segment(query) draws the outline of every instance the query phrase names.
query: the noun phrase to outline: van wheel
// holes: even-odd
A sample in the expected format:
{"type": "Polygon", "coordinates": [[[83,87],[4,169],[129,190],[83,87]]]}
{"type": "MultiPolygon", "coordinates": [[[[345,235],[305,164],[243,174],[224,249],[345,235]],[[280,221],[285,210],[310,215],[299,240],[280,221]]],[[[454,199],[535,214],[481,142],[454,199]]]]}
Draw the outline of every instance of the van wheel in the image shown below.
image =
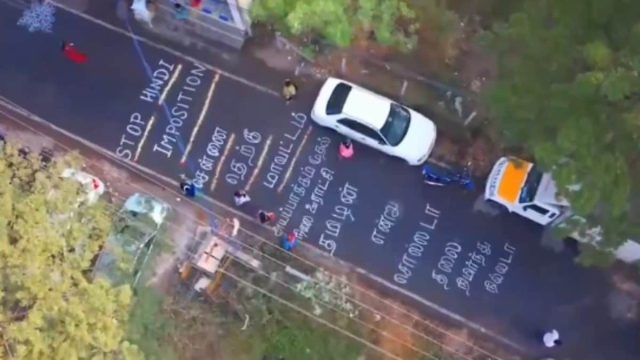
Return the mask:
{"type": "Polygon", "coordinates": [[[486,204],[493,210],[496,214],[497,215],[505,214],[509,212],[506,206],[503,205],[493,200],[487,199],[485,199],[486,204]]]}

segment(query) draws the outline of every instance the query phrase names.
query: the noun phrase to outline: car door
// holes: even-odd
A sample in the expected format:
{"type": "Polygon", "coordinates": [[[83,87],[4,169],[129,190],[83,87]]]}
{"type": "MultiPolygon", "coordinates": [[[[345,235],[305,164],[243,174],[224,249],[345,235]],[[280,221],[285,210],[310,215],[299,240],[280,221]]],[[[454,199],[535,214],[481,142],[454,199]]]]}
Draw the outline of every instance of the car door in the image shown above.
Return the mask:
{"type": "Polygon", "coordinates": [[[536,204],[531,203],[523,206],[522,209],[524,216],[542,225],[547,225],[553,221],[557,217],[558,213],[536,204]]]}
{"type": "Polygon", "coordinates": [[[387,143],[377,131],[363,124],[351,119],[346,118],[342,118],[336,121],[337,126],[336,130],[346,136],[354,140],[374,148],[387,152],[387,143]]]}

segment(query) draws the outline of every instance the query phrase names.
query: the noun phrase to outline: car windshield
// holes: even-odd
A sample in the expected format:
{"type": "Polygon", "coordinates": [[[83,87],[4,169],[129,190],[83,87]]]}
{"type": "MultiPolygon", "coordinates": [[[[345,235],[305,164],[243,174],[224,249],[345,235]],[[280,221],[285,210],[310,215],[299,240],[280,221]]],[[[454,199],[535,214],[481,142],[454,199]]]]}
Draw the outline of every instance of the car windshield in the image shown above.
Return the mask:
{"type": "Polygon", "coordinates": [[[531,203],[534,198],[541,181],[543,174],[538,168],[534,165],[530,170],[522,190],[520,195],[519,202],[522,203],[531,203]]]}
{"type": "Polygon", "coordinates": [[[352,88],[350,85],[343,83],[339,83],[335,88],[331,94],[328,100],[326,110],[327,115],[333,115],[340,114],[342,111],[347,98],[352,88]]]}
{"type": "Polygon", "coordinates": [[[408,131],[411,118],[410,112],[402,106],[393,102],[391,105],[389,114],[385,123],[380,131],[391,146],[396,146],[401,143],[408,131]]]}

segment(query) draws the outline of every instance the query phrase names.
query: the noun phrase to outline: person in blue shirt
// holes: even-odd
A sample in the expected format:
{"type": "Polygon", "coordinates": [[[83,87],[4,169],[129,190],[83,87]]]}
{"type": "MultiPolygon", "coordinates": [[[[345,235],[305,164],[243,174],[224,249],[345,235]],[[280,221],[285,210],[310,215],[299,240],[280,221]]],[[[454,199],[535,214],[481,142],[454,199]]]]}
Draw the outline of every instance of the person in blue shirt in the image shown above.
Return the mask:
{"type": "Polygon", "coordinates": [[[194,198],[196,195],[196,187],[190,179],[188,178],[183,174],[179,177],[181,178],[180,185],[179,185],[182,192],[186,197],[190,198],[194,198]]]}

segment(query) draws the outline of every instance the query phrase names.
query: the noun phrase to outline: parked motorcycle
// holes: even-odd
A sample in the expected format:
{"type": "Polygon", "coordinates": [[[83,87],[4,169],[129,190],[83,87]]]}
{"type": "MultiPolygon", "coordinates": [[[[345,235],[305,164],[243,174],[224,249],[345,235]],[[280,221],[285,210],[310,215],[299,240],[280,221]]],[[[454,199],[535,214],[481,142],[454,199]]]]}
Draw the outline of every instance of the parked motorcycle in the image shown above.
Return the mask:
{"type": "Polygon", "coordinates": [[[475,190],[475,184],[470,173],[469,167],[468,165],[460,171],[457,171],[438,166],[428,164],[423,166],[422,173],[424,178],[424,182],[430,185],[437,186],[444,186],[454,184],[459,185],[469,191],[475,190]]]}

